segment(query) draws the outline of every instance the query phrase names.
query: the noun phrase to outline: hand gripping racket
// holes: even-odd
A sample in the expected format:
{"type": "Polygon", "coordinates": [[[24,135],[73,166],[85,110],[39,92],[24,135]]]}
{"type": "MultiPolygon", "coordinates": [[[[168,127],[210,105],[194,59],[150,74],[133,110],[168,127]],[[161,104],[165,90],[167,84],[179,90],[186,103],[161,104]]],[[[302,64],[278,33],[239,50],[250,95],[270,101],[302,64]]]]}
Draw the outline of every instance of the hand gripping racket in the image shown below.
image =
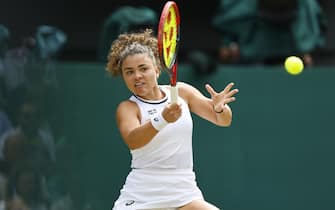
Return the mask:
{"type": "Polygon", "coordinates": [[[176,3],[173,1],[168,1],[164,6],[160,18],[158,29],[158,46],[159,54],[163,69],[167,71],[169,75],[170,79],[171,91],[171,103],[177,102],[178,96],[178,90],[176,85],[177,83],[177,64],[176,60],[180,38],[180,19],[179,10],[176,3]]]}

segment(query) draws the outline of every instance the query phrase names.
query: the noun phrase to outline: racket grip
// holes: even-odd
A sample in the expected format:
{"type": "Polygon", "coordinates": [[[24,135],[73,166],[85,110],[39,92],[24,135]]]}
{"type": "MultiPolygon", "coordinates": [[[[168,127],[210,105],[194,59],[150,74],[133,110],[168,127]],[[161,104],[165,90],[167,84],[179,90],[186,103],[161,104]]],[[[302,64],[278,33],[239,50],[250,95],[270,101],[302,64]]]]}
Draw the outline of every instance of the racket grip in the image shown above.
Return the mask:
{"type": "Polygon", "coordinates": [[[171,86],[170,92],[171,94],[171,103],[176,103],[178,100],[178,90],[177,86],[171,86]]]}

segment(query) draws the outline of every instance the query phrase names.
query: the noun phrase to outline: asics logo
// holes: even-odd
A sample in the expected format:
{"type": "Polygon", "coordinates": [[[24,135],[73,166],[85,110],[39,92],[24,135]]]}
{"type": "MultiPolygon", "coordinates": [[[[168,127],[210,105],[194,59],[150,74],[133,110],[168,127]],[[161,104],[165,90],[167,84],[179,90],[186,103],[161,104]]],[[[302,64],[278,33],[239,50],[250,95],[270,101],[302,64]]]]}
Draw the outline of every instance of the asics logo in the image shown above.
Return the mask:
{"type": "Polygon", "coordinates": [[[129,206],[135,203],[135,201],[133,200],[129,200],[131,201],[127,201],[125,204],[125,206],[129,206]]]}

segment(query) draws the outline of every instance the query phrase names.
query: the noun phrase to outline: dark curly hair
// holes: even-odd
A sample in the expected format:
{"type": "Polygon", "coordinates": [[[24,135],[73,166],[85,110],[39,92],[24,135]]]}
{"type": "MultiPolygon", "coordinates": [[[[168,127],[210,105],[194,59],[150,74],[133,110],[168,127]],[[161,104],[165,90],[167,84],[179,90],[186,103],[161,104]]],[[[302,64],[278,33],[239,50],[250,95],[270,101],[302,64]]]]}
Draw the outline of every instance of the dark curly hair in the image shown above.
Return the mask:
{"type": "Polygon", "coordinates": [[[113,76],[117,76],[121,74],[121,68],[123,60],[129,55],[144,53],[148,53],[151,57],[156,65],[161,69],[161,65],[158,52],[157,38],[153,36],[153,29],[147,29],[141,32],[131,33],[126,33],[120,34],[116,40],[114,40],[111,46],[107,62],[106,69],[109,74],[113,76]]]}

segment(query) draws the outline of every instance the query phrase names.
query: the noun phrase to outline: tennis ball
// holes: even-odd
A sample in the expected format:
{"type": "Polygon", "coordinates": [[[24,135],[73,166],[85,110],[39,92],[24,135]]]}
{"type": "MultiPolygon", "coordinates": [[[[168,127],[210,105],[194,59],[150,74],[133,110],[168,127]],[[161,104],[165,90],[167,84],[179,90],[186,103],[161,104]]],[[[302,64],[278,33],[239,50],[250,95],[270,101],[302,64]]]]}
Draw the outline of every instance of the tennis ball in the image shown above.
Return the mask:
{"type": "Polygon", "coordinates": [[[295,56],[290,56],[286,58],[285,63],[285,68],[288,73],[293,75],[297,75],[301,73],[303,70],[304,66],[303,62],[299,57],[295,56]]]}

